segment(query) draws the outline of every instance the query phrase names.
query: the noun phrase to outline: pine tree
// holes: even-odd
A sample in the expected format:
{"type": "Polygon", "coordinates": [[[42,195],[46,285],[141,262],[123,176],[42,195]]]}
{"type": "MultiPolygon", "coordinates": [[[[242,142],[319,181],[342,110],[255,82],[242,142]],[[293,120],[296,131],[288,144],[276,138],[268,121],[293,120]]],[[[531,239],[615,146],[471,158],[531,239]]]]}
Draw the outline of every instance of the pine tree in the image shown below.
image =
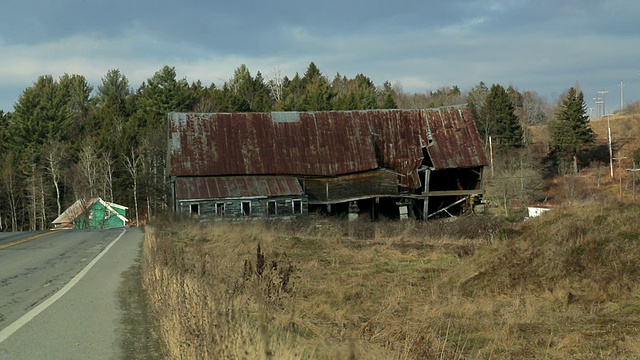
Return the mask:
{"type": "Polygon", "coordinates": [[[332,85],[337,95],[335,97],[332,102],[332,106],[334,110],[365,110],[378,108],[378,95],[374,84],[372,80],[363,74],[359,74],[353,79],[349,79],[342,77],[338,74],[334,79],[332,85]]]}
{"type": "Polygon", "coordinates": [[[494,84],[487,95],[483,107],[483,115],[484,121],[492,123],[492,125],[486,128],[494,130],[485,135],[496,137],[498,148],[506,149],[519,148],[523,146],[523,131],[515,111],[514,106],[508,93],[501,85],[494,84]]]}
{"type": "Polygon", "coordinates": [[[398,107],[395,98],[396,95],[390,82],[389,81],[385,81],[381,90],[380,90],[378,95],[379,97],[380,108],[385,109],[395,109],[398,107]]]}
{"type": "Polygon", "coordinates": [[[129,82],[126,76],[117,69],[113,69],[108,71],[106,75],[102,79],[102,83],[97,88],[96,101],[98,106],[110,106],[112,109],[117,108],[124,112],[126,98],[131,95],[131,92],[129,82]]]}
{"type": "Polygon", "coordinates": [[[549,124],[549,131],[551,151],[551,157],[560,162],[573,160],[575,164],[577,153],[582,149],[593,143],[595,139],[595,134],[589,124],[586,105],[582,91],[579,91],[572,87],[568,91],[554,119],[549,124]]]}

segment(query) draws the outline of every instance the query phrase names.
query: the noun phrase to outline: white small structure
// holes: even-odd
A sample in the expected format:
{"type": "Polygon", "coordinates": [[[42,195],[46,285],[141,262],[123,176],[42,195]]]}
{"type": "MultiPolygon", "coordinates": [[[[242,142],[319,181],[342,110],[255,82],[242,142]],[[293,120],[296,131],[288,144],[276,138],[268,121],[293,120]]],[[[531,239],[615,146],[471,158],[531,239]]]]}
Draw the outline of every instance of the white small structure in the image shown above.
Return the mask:
{"type": "Polygon", "coordinates": [[[402,220],[407,220],[408,218],[408,207],[406,206],[399,206],[399,212],[401,221],[402,220]]]}
{"type": "Polygon", "coordinates": [[[538,206],[531,206],[529,207],[528,208],[528,217],[531,218],[539,216],[543,213],[552,209],[550,207],[538,206]]]}

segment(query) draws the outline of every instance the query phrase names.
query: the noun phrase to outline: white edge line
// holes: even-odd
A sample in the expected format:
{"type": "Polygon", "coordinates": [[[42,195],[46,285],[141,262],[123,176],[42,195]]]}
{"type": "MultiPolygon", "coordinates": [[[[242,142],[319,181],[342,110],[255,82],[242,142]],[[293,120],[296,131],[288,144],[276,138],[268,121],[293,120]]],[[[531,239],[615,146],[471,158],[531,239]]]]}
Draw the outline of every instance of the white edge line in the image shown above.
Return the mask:
{"type": "Polygon", "coordinates": [[[57,292],[8,326],[0,331],[0,343],[4,342],[9,337],[39,314],[50,306],[63,296],[85,276],[88,272],[110,249],[123,236],[126,231],[126,227],[118,237],[117,237],[100,253],[69,282],[57,292]]]}

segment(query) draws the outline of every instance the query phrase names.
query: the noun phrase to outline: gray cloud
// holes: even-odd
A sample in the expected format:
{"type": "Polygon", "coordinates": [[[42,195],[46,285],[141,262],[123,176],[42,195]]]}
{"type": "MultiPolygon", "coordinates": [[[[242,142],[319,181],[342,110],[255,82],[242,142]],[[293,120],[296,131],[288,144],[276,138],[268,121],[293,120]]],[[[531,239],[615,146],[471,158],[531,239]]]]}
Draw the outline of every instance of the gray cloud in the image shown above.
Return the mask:
{"type": "Polygon", "coordinates": [[[42,0],[21,0],[5,6],[7,16],[0,24],[0,107],[9,112],[24,89],[32,85],[39,75],[84,74],[95,87],[109,69],[120,68],[135,88],[164,65],[175,66],[179,76],[195,81],[220,84],[229,79],[240,64],[246,64],[254,75],[259,70],[266,78],[276,69],[289,76],[305,70],[312,60],[331,79],[337,72],[350,77],[362,72],[379,84],[385,81],[400,82],[406,92],[422,92],[452,85],[467,89],[481,81],[515,86],[521,90],[533,90],[550,100],[578,82],[589,100],[599,89],[608,88],[612,99],[618,92],[617,83],[624,80],[626,102],[640,98],[640,81],[638,63],[640,56],[640,29],[635,18],[640,11],[640,3],[620,0],[527,1],[523,0],[384,1],[346,0],[307,3],[289,0],[268,2],[187,0],[182,2],[138,0],[64,0],[53,2],[42,0]]]}

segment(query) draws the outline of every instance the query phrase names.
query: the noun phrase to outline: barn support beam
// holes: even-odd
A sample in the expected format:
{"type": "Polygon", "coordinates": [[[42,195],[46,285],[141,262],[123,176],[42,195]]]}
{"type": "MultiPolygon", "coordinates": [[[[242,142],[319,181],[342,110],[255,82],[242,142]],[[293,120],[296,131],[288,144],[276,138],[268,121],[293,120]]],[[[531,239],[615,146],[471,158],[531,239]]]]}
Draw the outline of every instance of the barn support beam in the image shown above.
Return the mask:
{"type": "Polygon", "coordinates": [[[424,199],[423,206],[423,219],[425,219],[426,220],[429,216],[428,212],[429,206],[429,187],[431,171],[430,169],[426,169],[425,172],[425,177],[423,195],[426,195],[424,199]]]}

